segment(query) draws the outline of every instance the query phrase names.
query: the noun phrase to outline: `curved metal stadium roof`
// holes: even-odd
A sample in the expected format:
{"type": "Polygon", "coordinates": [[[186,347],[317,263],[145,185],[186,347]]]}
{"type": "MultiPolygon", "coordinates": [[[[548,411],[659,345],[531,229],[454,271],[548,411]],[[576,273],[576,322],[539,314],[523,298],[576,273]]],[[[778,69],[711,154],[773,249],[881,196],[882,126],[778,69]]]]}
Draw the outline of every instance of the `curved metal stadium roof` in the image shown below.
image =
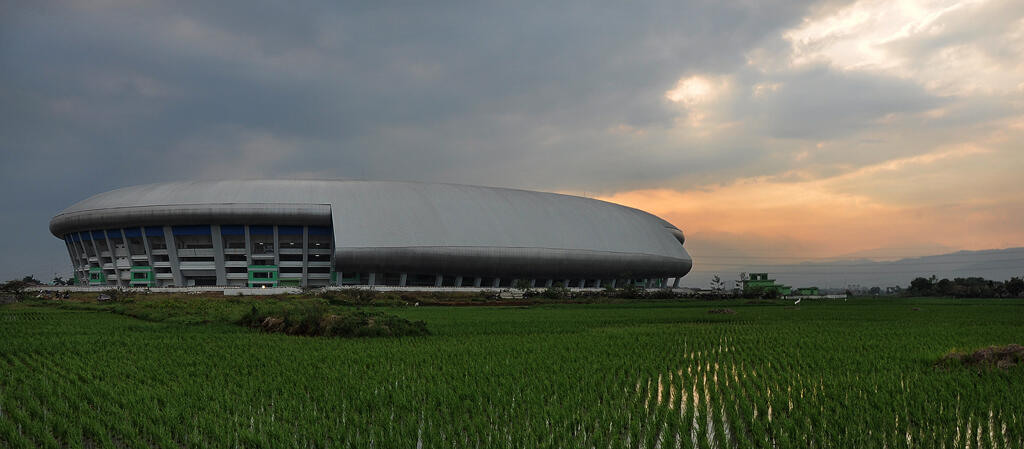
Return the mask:
{"type": "MultiPolygon", "coordinates": [[[[374,265],[417,264],[451,265],[453,259],[478,260],[500,258],[505,267],[518,262],[535,265],[539,259],[562,266],[582,257],[593,270],[604,271],[597,259],[617,258],[618,263],[632,259],[637,269],[657,265],[670,275],[686,274],[693,263],[683,247],[683,233],[667,221],[640,210],[598,200],[551,193],[463,185],[405,182],[345,180],[230,180],[163,183],[128,187],[92,196],[65,209],[51,220],[50,231],[62,238],[67,232],[125,226],[210,223],[215,224],[315,224],[332,226],[337,261],[374,265]]],[[[463,263],[450,269],[481,268],[463,263]]]]}

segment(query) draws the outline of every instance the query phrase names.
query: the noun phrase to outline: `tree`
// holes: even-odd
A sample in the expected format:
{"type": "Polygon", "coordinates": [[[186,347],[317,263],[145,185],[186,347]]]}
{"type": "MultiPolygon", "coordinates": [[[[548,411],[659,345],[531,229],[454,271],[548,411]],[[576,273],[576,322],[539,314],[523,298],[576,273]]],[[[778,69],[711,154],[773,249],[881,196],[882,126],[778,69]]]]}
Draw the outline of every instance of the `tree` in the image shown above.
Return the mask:
{"type": "Polygon", "coordinates": [[[70,284],[70,280],[66,280],[60,276],[55,276],[52,281],[52,285],[57,286],[71,285],[70,284]]]}
{"type": "Polygon", "coordinates": [[[29,285],[41,285],[43,284],[32,275],[28,275],[28,276],[23,277],[22,282],[29,285]]]}
{"type": "Polygon", "coordinates": [[[742,293],[744,288],[744,282],[750,279],[746,272],[741,272],[735,284],[734,292],[737,296],[742,293]]]}
{"type": "Polygon", "coordinates": [[[869,291],[870,294],[876,296],[880,294],[881,292],[881,288],[877,286],[873,286],[869,291]]]}
{"type": "Polygon", "coordinates": [[[1004,286],[1007,293],[1012,297],[1019,297],[1024,291],[1024,278],[1018,277],[1011,277],[1011,279],[1007,281],[1004,286]]]}
{"type": "Polygon", "coordinates": [[[14,295],[19,296],[23,295],[25,290],[31,284],[29,284],[23,280],[12,280],[7,282],[0,285],[0,292],[14,295]]]}
{"type": "Polygon", "coordinates": [[[944,278],[937,282],[934,287],[938,294],[945,296],[954,296],[954,282],[944,278]]]}
{"type": "Polygon", "coordinates": [[[932,294],[933,290],[933,281],[927,278],[922,277],[918,277],[911,281],[908,291],[908,295],[928,295],[932,294]]]}
{"type": "Polygon", "coordinates": [[[711,281],[711,289],[717,293],[721,293],[724,288],[724,283],[721,279],[719,275],[715,274],[711,281]]]}

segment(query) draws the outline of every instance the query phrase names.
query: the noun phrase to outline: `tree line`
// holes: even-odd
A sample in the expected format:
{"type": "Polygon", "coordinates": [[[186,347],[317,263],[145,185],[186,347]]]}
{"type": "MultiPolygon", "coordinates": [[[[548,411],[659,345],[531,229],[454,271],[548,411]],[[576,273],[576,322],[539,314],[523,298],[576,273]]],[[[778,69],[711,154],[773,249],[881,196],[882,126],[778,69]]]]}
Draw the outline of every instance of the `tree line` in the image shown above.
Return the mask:
{"type": "Polygon", "coordinates": [[[1024,292],[1024,279],[1020,277],[1013,277],[1006,281],[987,280],[981,277],[972,277],[948,279],[944,278],[940,280],[934,275],[928,278],[922,277],[915,278],[904,292],[905,296],[949,296],[961,298],[995,298],[1020,297],[1024,292]]]}

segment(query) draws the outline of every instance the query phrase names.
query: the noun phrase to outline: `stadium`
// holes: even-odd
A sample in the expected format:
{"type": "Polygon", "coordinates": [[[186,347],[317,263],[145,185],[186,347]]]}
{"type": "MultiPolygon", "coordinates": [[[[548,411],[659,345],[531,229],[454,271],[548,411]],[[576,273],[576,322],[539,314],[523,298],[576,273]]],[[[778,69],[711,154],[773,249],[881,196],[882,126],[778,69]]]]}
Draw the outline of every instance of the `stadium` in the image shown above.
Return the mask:
{"type": "Polygon", "coordinates": [[[640,210],[593,199],[543,192],[449,184],[348,180],[234,180],[166,183],[127,187],[89,197],[60,212],[50,222],[50,232],[65,242],[72,264],[76,285],[123,287],[184,287],[201,286],[278,287],[366,286],[499,288],[526,285],[542,289],[558,283],[574,288],[633,285],[665,288],[689,272],[693,262],[684,247],[684,233],[665,220],[640,210]]]}

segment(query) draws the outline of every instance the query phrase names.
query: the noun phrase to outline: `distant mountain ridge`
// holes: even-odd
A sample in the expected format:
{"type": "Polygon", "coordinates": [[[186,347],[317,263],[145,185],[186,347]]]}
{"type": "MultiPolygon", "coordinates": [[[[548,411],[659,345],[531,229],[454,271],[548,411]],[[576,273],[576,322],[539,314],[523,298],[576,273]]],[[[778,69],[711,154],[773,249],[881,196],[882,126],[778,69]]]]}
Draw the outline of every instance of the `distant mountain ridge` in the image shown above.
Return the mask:
{"type": "MultiPolygon", "coordinates": [[[[979,277],[995,280],[1006,280],[1012,277],[1024,277],[1024,247],[956,252],[938,255],[907,258],[891,261],[876,261],[866,258],[824,262],[805,262],[789,264],[759,263],[755,261],[743,267],[731,268],[717,272],[729,288],[740,272],[766,272],[780,283],[796,286],[816,286],[824,288],[845,288],[850,285],[889,287],[894,286],[907,287],[913,278],[934,276],[938,278],[979,277]]],[[[694,257],[694,272],[684,278],[682,284],[690,287],[707,288],[711,279],[716,273],[712,262],[707,269],[701,269],[700,257],[694,257]]]]}

